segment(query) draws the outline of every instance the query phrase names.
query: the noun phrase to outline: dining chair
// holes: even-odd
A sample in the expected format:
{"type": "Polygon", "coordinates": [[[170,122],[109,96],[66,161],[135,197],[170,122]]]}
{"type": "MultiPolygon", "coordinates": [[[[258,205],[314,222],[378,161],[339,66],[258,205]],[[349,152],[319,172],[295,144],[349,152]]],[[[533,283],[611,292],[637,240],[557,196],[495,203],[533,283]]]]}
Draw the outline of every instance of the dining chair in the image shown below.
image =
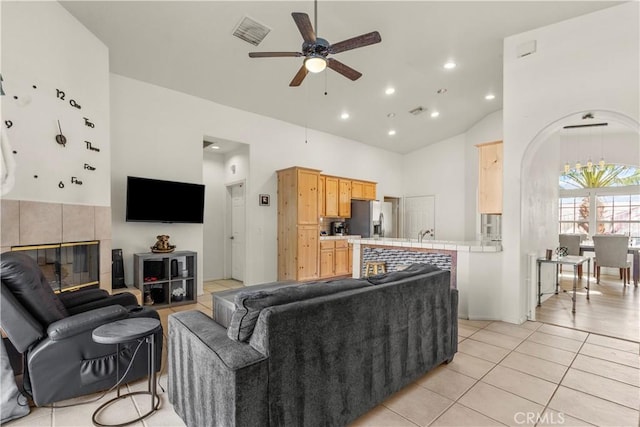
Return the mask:
{"type": "Polygon", "coordinates": [[[594,262],[594,269],[596,273],[597,282],[599,285],[600,275],[600,267],[604,267],[619,268],[624,286],[630,281],[631,264],[628,260],[629,237],[625,235],[594,235],[593,238],[595,255],[594,262]]]}
{"type": "MultiPolygon", "coordinates": [[[[567,255],[571,255],[580,256],[580,243],[582,239],[582,235],[578,234],[559,234],[559,246],[567,248],[567,255]]],[[[582,263],[578,267],[578,275],[579,279],[582,279],[582,263]]],[[[562,265],[559,266],[562,268],[562,265]]]]}

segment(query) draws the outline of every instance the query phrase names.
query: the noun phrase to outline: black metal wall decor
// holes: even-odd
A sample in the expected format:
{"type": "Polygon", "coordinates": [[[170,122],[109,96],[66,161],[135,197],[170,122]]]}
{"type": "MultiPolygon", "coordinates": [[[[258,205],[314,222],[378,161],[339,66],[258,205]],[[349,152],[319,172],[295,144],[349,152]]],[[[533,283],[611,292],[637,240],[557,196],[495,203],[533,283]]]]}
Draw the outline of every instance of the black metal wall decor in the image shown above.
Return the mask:
{"type": "MultiPolygon", "coordinates": [[[[70,95],[71,91],[60,87],[48,89],[38,90],[39,84],[30,84],[30,89],[39,92],[14,93],[10,90],[6,92],[3,83],[3,77],[0,73],[0,95],[8,94],[15,102],[14,106],[25,108],[24,112],[27,118],[31,112],[33,120],[24,121],[29,126],[41,126],[40,129],[54,128],[53,139],[60,148],[66,148],[66,150],[56,151],[61,155],[79,157],[79,161],[66,172],[71,172],[70,178],[57,177],[41,173],[36,169],[39,162],[30,162],[27,167],[34,166],[29,175],[35,179],[42,178],[44,182],[51,180],[58,181],[57,185],[58,189],[65,189],[68,182],[75,185],[82,186],[86,180],[90,179],[88,174],[97,170],[99,165],[88,161],[87,155],[94,156],[86,152],[100,153],[100,149],[92,142],[86,139],[86,132],[92,132],[96,127],[95,121],[83,115],[75,116],[68,109],[78,112],[83,110],[83,104],[76,98],[70,95]],[[37,115],[29,106],[32,94],[37,97],[41,108],[47,108],[50,115],[49,122],[41,110],[37,115]],[[83,141],[85,150],[75,151],[83,146],[78,141],[83,141]],[[64,124],[65,131],[61,130],[64,124]],[[55,102],[56,98],[60,103],[55,102]]],[[[3,121],[4,126],[17,136],[21,134],[24,118],[19,121],[17,117],[6,117],[3,121]]],[[[28,142],[15,137],[11,140],[18,147],[28,142]]],[[[43,141],[28,141],[29,144],[47,143],[51,139],[43,141]]],[[[17,149],[12,152],[17,155],[17,149]]],[[[12,89],[13,85],[8,88],[12,89]]]]}

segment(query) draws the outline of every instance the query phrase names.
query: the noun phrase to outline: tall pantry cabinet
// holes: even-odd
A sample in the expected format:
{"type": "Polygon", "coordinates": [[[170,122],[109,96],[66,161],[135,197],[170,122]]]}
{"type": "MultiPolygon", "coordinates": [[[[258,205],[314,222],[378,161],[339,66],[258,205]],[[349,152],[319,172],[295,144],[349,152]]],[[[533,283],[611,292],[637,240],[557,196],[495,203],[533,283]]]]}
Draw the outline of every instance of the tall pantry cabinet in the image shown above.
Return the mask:
{"type": "Polygon", "coordinates": [[[318,264],[319,248],[319,200],[320,170],[293,167],[277,171],[278,181],[278,280],[287,280],[304,281],[319,278],[318,264]]]}

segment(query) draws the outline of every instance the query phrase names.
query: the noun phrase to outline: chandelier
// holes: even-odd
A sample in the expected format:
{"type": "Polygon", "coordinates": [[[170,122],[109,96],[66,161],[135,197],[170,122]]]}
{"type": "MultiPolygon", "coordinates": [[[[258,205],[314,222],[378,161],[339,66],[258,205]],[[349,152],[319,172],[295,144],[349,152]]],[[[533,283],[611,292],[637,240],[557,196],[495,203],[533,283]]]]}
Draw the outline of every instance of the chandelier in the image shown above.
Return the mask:
{"type": "MultiPolygon", "coordinates": [[[[567,174],[573,172],[581,172],[584,168],[589,174],[599,170],[601,171],[605,169],[606,165],[603,154],[603,142],[602,129],[600,129],[600,136],[599,140],[600,144],[600,159],[597,165],[593,163],[591,156],[587,159],[586,165],[583,165],[580,160],[577,160],[573,168],[571,164],[567,161],[564,166],[564,173],[567,174]]],[[[566,129],[587,128],[592,129],[596,127],[600,128],[609,125],[605,122],[600,123],[590,123],[575,125],[568,125],[562,128],[566,129]]],[[[582,116],[582,120],[594,119],[594,115],[591,113],[587,113],[582,116]]]]}

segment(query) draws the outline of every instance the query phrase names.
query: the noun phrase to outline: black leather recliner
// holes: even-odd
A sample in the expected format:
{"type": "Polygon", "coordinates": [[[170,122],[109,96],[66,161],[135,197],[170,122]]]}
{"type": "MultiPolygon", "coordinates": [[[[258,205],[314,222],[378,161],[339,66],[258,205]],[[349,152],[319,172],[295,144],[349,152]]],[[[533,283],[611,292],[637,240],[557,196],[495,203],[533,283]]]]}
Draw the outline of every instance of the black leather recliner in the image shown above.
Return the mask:
{"type": "MultiPolygon", "coordinates": [[[[55,294],[34,259],[21,252],[5,252],[0,255],[1,294],[0,299],[0,325],[13,345],[23,356],[23,380],[24,388],[38,406],[108,389],[116,383],[116,356],[119,360],[119,375],[124,373],[138,344],[134,342],[120,345],[120,354],[116,355],[116,345],[96,344],[92,339],[92,331],[98,326],[118,320],[133,317],[149,317],[159,319],[158,313],[154,310],[139,306],[134,295],[127,292],[110,296],[106,290],[90,289],[55,294]]],[[[147,376],[147,344],[142,343],[123,384],[147,376]]],[[[161,328],[156,334],[156,368],[160,371],[162,352],[163,336],[161,328]]]]}

